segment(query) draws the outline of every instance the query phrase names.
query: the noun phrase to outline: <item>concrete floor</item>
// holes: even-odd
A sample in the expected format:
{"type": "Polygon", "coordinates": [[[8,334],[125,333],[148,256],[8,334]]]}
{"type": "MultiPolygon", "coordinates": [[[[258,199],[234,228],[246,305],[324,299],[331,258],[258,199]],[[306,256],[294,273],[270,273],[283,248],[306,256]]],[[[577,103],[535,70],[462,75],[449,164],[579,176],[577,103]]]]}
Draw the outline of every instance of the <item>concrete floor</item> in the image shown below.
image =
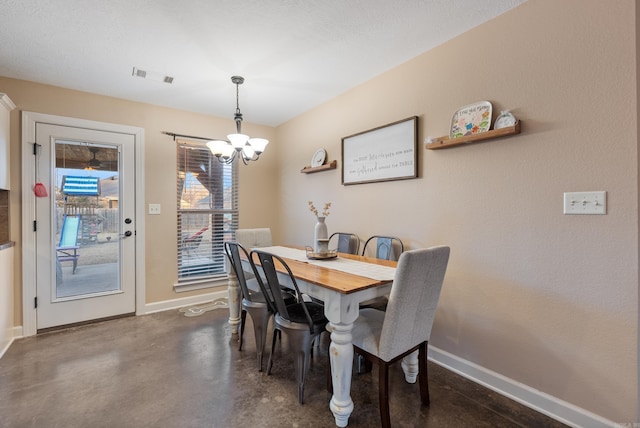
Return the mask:
{"type": "MultiPolygon", "coordinates": [[[[335,427],[334,419],[328,407],[330,396],[326,391],[327,337],[316,351],[305,389],[305,405],[298,405],[293,360],[288,356],[286,339],[278,346],[271,376],[257,371],[253,333],[250,320],[245,333],[244,351],[237,351],[237,336],[233,336],[227,323],[228,310],[216,309],[195,317],[186,317],[176,310],[136,317],[117,319],[43,334],[15,341],[0,362],[0,427],[92,427],[208,427],[212,428],[255,427],[335,427]]],[[[429,362],[430,407],[420,406],[418,384],[406,385],[400,365],[392,366],[390,387],[392,427],[563,427],[563,425],[429,362]]],[[[377,399],[377,368],[371,373],[353,376],[351,395],[356,407],[349,421],[349,428],[380,426],[377,399]]]]}

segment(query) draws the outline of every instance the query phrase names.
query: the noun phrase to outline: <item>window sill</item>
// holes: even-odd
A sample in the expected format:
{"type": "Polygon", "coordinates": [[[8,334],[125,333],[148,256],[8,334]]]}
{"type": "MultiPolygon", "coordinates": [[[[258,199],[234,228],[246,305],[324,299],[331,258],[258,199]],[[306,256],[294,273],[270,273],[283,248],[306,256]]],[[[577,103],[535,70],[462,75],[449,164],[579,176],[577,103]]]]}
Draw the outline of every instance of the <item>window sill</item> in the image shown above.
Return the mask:
{"type": "Polygon", "coordinates": [[[174,291],[178,293],[203,289],[219,287],[228,285],[228,277],[224,277],[203,279],[199,280],[187,281],[174,284],[174,291]]]}

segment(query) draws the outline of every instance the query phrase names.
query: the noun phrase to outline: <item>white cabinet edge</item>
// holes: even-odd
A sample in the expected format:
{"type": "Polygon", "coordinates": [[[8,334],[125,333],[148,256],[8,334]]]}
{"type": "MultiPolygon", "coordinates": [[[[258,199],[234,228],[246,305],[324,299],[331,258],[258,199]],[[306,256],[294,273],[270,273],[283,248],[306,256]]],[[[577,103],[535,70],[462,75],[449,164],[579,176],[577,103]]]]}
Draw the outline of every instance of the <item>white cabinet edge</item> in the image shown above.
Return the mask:
{"type": "Polygon", "coordinates": [[[9,112],[17,107],[5,93],[0,93],[0,104],[2,104],[9,112]]]}

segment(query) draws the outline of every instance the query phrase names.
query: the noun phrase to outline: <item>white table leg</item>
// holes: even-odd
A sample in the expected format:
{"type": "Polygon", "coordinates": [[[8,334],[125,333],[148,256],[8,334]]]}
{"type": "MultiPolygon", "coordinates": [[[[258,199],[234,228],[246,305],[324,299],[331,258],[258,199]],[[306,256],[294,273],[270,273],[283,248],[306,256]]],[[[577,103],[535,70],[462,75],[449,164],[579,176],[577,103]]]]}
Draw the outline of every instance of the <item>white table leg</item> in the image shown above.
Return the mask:
{"type": "Polygon", "coordinates": [[[417,377],[419,373],[419,362],[418,360],[419,352],[420,351],[416,350],[402,359],[401,365],[405,375],[406,382],[411,384],[416,383],[417,377]]]}
{"type": "Polygon", "coordinates": [[[239,284],[236,276],[232,269],[231,269],[228,276],[228,296],[229,318],[228,322],[231,326],[232,334],[238,334],[238,327],[240,323],[240,304],[241,306],[240,291],[239,284]]]}
{"type": "Polygon", "coordinates": [[[329,350],[331,365],[333,391],[333,395],[330,401],[330,408],[335,418],[337,427],[346,427],[348,424],[348,419],[353,410],[354,406],[350,396],[350,391],[352,371],[353,350],[351,330],[354,324],[336,324],[330,323],[329,328],[331,332],[331,344],[329,350]]]}

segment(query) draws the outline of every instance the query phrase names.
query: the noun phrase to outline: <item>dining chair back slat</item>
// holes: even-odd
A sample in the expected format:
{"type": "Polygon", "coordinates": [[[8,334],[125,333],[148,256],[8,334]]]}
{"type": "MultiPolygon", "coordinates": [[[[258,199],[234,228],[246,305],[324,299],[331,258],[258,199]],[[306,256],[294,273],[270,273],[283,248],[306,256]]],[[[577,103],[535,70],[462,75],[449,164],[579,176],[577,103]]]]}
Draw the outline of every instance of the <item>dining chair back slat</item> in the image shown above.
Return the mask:
{"type": "MultiPolygon", "coordinates": [[[[298,303],[302,301],[301,294],[294,276],[289,267],[279,256],[266,252],[257,250],[253,250],[250,255],[251,262],[257,274],[258,265],[262,271],[267,284],[264,284],[260,275],[256,275],[258,282],[262,284],[262,287],[268,289],[270,297],[270,303],[274,311],[287,320],[291,319],[287,306],[288,306],[281,294],[281,285],[278,278],[275,262],[277,260],[286,270],[290,277],[298,303]],[[259,262],[256,266],[255,259],[257,255],[259,262]]],[[[311,328],[313,323],[310,314],[304,305],[304,310],[306,321],[311,328]]]]}
{"type": "Polygon", "coordinates": [[[237,279],[241,289],[242,297],[250,301],[251,301],[251,293],[248,287],[247,280],[245,276],[245,272],[242,268],[242,260],[240,254],[241,250],[247,259],[249,256],[246,249],[242,245],[237,242],[225,242],[224,247],[232,268],[237,279]]]}
{"type": "MultiPolygon", "coordinates": [[[[359,253],[360,239],[356,234],[351,233],[339,232],[335,232],[329,237],[330,243],[334,237],[337,237],[337,246],[336,248],[338,252],[356,255],[359,253]]],[[[333,241],[335,242],[335,238],[333,241]]]]}
{"type": "Polygon", "coordinates": [[[374,235],[367,239],[364,245],[362,254],[363,256],[367,255],[367,248],[375,242],[375,257],[379,259],[396,261],[404,251],[404,246],[401,240],[397,237],[389,236],[374,235]]]}

